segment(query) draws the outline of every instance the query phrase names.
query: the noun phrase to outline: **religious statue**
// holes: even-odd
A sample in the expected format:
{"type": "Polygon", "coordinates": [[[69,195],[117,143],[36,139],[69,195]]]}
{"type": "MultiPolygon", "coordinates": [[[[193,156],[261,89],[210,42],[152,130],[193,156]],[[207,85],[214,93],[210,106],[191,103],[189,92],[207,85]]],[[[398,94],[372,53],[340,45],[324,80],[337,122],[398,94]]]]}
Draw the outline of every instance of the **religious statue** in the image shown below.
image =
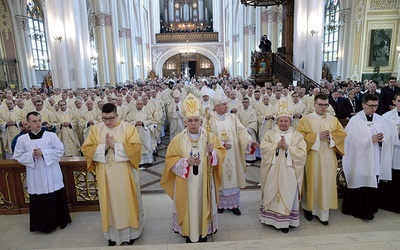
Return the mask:
{"type": "Polygon", "coordinates": [[[50,70],[46,76],[45,75],[44,82],[44,86],[42,87],[48,87],[46,88],[53,87],[52,76],[50,70]]]}
{"type": "Polygon", "coordinates": [[[262,58],[260,64],[259,72],[258,72],[259,74],[264,73],[268,73],[267,70],[267,64],[264,58],[262,58]]]}
{"type": "Polygon", "coordinates": [[[149,72],[148,77],[149,78],[153,79],[156,78],[156,75],[153,69],[149,72]]]}

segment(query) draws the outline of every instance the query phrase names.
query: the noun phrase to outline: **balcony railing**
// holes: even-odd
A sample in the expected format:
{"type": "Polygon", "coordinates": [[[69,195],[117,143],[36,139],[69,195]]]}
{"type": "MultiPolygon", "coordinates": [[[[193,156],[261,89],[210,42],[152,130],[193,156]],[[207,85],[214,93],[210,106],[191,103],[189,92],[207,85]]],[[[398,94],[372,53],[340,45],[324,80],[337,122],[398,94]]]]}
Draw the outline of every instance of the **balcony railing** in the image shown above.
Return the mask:
{"type": "Polygon", "coordinates": [[[181,33],[178,32],[174,33],[164,33],[156,34],[156,43],[177,43],[196,42],[218,42],[218,32],[183,32],[181,33]]]}

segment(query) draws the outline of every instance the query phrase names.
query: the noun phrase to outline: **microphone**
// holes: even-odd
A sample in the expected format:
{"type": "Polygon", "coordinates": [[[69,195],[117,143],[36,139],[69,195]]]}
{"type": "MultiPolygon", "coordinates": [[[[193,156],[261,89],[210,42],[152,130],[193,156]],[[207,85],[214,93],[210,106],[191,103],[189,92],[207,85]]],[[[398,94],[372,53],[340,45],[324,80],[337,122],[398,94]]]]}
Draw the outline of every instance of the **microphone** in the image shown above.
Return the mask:
{"type": "Polygon", "coordinates": [[[193,173],[194,175],[198,175],[199,170],[198,172],[198,166],[193,166],[193,173]]]}

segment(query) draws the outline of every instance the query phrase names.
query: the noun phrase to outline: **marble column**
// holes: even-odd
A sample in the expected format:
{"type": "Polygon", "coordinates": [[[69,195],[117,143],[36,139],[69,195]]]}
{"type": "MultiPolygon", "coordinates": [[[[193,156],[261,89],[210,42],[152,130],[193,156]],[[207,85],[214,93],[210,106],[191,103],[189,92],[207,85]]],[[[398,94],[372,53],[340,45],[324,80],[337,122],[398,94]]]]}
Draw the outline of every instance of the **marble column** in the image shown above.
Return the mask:
{"type": "Polygon", "coordinates": [[[32,45],[29,31],[28,22],[28,16],[16,16],[16,20],[18,31],[15,35],[16,38],[15,41],[16,50],[18,55],[24,55],[20,57],[20,65],[19,63],[21,77],[19,89],[32,87],[32,85],[36,83],[36,79],[35,70],[33,66],[33,62],[32,45]]]}
{"type": "Polygon", "coordinates": [[[98,79],[99,85],[103,86],[107,83],[111,82],[110,70],[110,66],[113,62],[112,58],[109,59],[108,48],[107,50],[109,39],[106,38],[110,36],[111,22],[110,14],[102,13],[103,12],[98,12],[93,14],[95,21],[94,33],[95,39],[96,48],[98,49],[98,57],[97,61],[98,73],[98,79]]]}
{"type": "Polygon", "coordinates": [[[271,42],[272,44],[271,48],[273,52],[276,52],[279,44],[279,34],[278,25],[279,19],[278,21],[278,16],[280,9],[275,6],[274,6],[267,8],[268,18],[268,32],[266,33],[268,38],[271,42]]]}
{"type": "Polygon", "coordinates": [[[121,57],[125,58],[126,62],[125,63],[120,65],[120,76],[119,74],[120,83],[124,83],[131,78],[129,78],[128,68],[131,68],[133,64],[132,62],[132,58],[131,54],[128,54],[128,48],[127,43],[128,45],[127,38],[127,33],[131,31],[126,28],[120,28],[119,31],[119,44],[120,48],[119,52],[120,56],[121,57]]]}
{"type": "Polygon", "coordinates": [[[251,53],[253,51],[256,49],[256,43],[255,32],[256,28],[255,25],[249,25],[245,27],[244,28],[244,38],[243,49],[244,47],[243,54],[243,59],[244,71],[245,71],[243,76],[246,78],[248,77],[250,73],[251,53]]]}
{"type": "Polygon", "coordinates": [[[282,46],[286,48],[286,55],[290,61],[292,61],[293,55],[293,46],[294,24],[294,0],[288,0],[283,4],[282,17],[282,46]]]}
{"type": "Polygon", "coordinates": [[[93,86],[93,71],[90,62],[90,52],[88,28],[86,4],[82,1],[66,0],[55,0],[46,2],[44,6],[45,19],[47,22],[48,32],[50,39],[48,39],[51,55],[57,59],[50,58],[53,71],[53,83],[54,87],[59,87],[63,89],[70,89],[85,88],[89,86],[93,86]]]}
{"type": "Polygon", "coordinates": [[[340,11],[340,16],[339,20],[342,26],[339,29],[339,40],[338,42],[339,46],[338,55],[337,76],[344,80],[349,76],[350,76],[352,68],[350,63],[349,56],[351,56],[351,53],[344,54],[345,51],[350,51],[353,46],[350,41],[351,35],[351,27],[350,23],[351,13],[350,9],[347,9],[340,11]]]}

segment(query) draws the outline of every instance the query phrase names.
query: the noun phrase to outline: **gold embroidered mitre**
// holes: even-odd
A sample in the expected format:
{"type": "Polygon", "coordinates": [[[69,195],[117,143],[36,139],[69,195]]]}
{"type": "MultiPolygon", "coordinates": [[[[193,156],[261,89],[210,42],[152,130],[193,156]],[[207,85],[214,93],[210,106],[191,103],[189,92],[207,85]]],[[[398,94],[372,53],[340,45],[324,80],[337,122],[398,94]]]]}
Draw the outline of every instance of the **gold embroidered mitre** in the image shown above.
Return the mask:
{"type": "Polygon", "coordinates": [[[184,118],[187,118],[195,116],[199,117],[200,116],[200,112],[201,104],[200,102],[193,94],[189,93],[184,100],[182,104],[182,109],[184,118]]]}
{"type": "Polygon", "coordinates": [[[293,117],[293,113],[289,110],[282,110],[280,111],[276,113],[275,112],[275,116],[276,120],[277,118],[285,116],[288,117],[292,118],[293,117]]]}
{"type": "Polygon", "coordinates": [[[290,110],[289,109],[288,101],[286,99],[282,99],[277,102],[276,105],[276,111],[274,115],[276,119],[277,118],[284,116],[291,117],[292,119],[293,115],[293,112],[290,110]]]}

